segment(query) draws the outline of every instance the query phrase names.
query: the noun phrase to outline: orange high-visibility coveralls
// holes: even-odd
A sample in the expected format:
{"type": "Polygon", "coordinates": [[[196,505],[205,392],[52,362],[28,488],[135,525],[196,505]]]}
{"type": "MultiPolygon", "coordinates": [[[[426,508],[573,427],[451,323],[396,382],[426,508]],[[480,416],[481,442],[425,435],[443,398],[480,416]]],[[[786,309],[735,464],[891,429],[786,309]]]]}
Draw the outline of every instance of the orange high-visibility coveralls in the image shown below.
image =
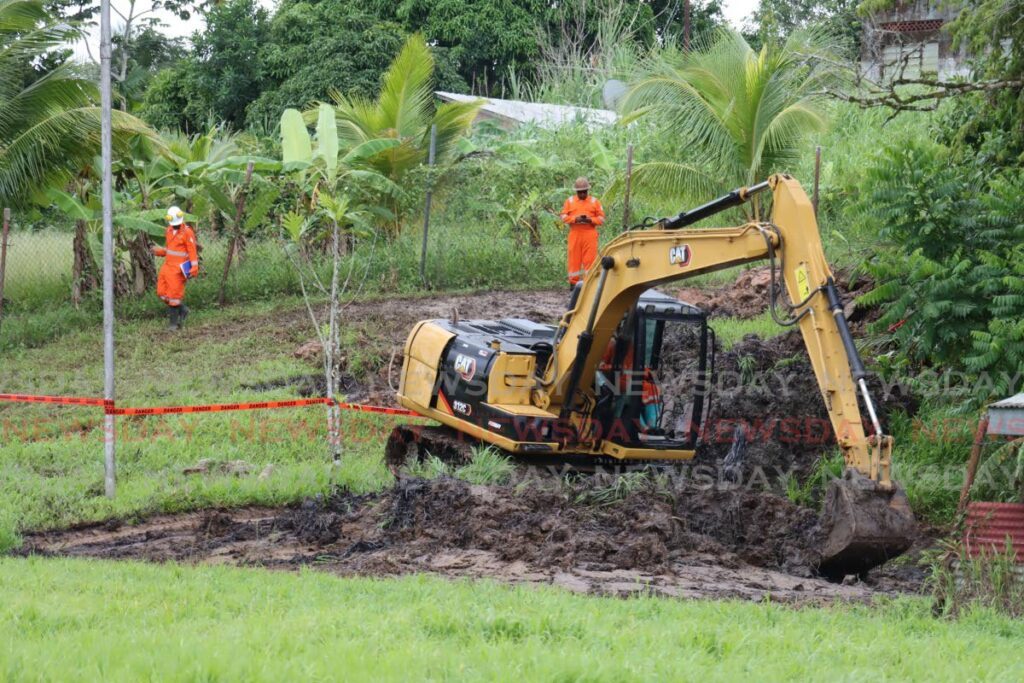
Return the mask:
{"type": "MultiPolygon", "coordinates": [[[[608,378],[610,384],[615,382],[614,372],[618,372],[618,388],[620,396],[628,396],[635,391],[635,373],[633,369],[634,357],[634,345],[629,341],[619,368],[615,368],[615,361],[617,342],[613,335],[597,368],[608,378]]],[[[662,402],[659,388],[651,368],[645,367],[642,372],[641,389],[641,401],[644,408],[642,419],[644,429],[650,429],[657,426],[662,408],[662,402]]]]}
{"type": "Polygon", "coordinates": [[[568,241],[568,258],[567,269],[570,286],[577,284],[596,259],[598,248],[598,238],[597,227],[603,224],[605,216],[600,201],[591,195],[582,200],[574,195],[565,200],[561,214],[562,221],[570,226],[568,241]],[[590,217],[591,223],[577,223],[577,219],[582,216],[590,217]]]}
{"type": "Polygon", "coordinates": [[[159,298],[166,302],[169,306],[176,307],[182,304],[185,292],[186,278],[180,266],[187,261],[191,262],[190,278],[198,275],[199,267],[195,233],[187,224],[181,226],[167,226],[165,234],[165,247],[153,250],[156,256],[165,257],[165,261],[159,272],[156,291],[159,298]]]}

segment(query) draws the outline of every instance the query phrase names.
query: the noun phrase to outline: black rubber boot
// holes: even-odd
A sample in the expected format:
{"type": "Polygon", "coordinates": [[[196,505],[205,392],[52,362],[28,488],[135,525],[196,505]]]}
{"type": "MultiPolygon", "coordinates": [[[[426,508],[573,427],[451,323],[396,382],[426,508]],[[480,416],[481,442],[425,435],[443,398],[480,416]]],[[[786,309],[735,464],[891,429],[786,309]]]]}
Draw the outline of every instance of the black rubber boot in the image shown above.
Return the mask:
{"type": "Polygon", "coordinates": [[[178,307],[170,306],[168,308],[168,330],[175,330],[179,329],[179,324],[178,307]]]}
{"type": "Polygon", "coordinates": [[[179,312],[178,319],[178,327],[180,328],[184,326],[185,320],[189,313],[188,307],[183,303],[178,307],[179,312]]]}

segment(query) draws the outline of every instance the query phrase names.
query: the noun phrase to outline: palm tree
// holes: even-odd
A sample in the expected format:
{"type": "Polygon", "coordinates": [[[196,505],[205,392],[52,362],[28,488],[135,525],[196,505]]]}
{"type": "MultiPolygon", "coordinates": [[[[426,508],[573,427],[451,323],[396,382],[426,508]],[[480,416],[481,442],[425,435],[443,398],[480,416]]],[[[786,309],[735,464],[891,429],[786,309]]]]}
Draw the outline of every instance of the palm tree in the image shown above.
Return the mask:
{"type": "MultiPolygon", "coordinates": [[[[77,34],[65,23],[58,23],[48,14],[40,0],[0,0],[0,202],[11,207],[29,203],[33,195],[61,180],[67,179],[90,162],[100,147],[100,112],[96,85],[76,74],[74,65],[66,63],[41,73],[32,66],[46,53],[66,43],[77,34]]],[[[148,128],[140,121],[122,112],[114,112],[115,142],[124,143],[127,133],[149,133],[148,128]]]]}
{"type": "Polygon", "coordinates": [[[756,183],[772,173],[791,169],[802,151],[802,144],[810,133],[824,129],[827,124],[827,103],[823,91],[837,79],[840,72],[827,35],[813,32],[795,32],[781,45],[766,45],[756,53],[737,32],[723,29],[702,49],[653,58],[622,100],[623,123],[651,116],[662,131],[679,142],[680,159],[639,165],[634,172],[634,184],[640,192],[653,196],[683,196],[689,199],[709,196],[738,186],[756,183]]]}
{"type": "MultiPolygon", "coordinates": [[[[365,159],[363,163],[395,183],[400,183],[407,173],[427,160],[432,126],[436,125],[436,160],[441,163],[450,157],[458,139],[467,132],[483,101],[442,104],[435,109],[433,91],[434,59],[423,37],[417,34],[410,37],[383,77],[382,88],[376,100],[353,96],[349,97],[337,91],[332,93],[338,129],[339,143],[343,151],[373,140],[390,139],[398,142],[365,159]]],[[[305,113],[307,123],[314,123],[319,117],[319,108],[313,108],[305,113]]],[[[396,209],[395,233],[401,223],[396,209]]]]}

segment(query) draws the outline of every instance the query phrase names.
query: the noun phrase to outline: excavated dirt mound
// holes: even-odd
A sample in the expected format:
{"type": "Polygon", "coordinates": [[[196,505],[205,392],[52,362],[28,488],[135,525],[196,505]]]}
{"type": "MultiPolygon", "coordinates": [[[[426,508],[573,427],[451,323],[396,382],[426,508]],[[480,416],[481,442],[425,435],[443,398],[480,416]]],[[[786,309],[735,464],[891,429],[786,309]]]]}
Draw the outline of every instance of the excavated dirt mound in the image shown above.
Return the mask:
{"type": "MultiPolygon", "coordinates": [[[[835,451],[835,438],[822,395],[799,332],[795,331],[765,340],[751,334],[726,351],[717,350],[715,362],[715,374],[711,384],[710,408],[703,432],[703,446],[698,461],[719,466],[729,457],[739,428],[743,429],[745,444],[739,462],[729,464],[737,471],[733,474],[783,489],[787,478],[793,476],[802,481],[810,474],[819,458],[835,451]]],[[[694,395],[697,374],[695,329],[679,326],[666,328],[663,350],[662,394],[666,413],[664,424],[675,425],[687,406],[678,398],[694,395]]],[[[869,378],[869,387],[880,411],[883,429],[887,428],[885,417],[890,411],[901,410],[913,415],[916,409],[915,401],[895,386],[884,392],[876,378],[869,378]]]]}
{"type": "Polygon", "coordinates": [[[649,482],[618,499],[607,500],[605,482],[590,477],[572,483],[560,478],[535,481],[528,486],[478,486],[444,476],[435,480],[403,479],[385,493],[359,496],[342,492],[283,509],[252,508],[157,517],[136,525],[102,524],[28,536],[20,553],[161,561],[208,562],[285,569],[309,566],[343,575],[395,575],[426,571],[448,576],[490,578],[519,583],[554,583],[576,591],[622,595],[643,591],[682,597],[729,597],[797,602],[869,599],[878,593],[906,590],[908,586],[885,583],[832,584],[813,576],[819,533],[816,514],[773,495],[740,490],[704,490],[688,484],[649,482]]]}
{"type": "MultiPolygon", "coordinates": [[[[697,306],[713,317],[753,318],[768,311],[771,276],[768,265],[742,271],[734,282],[717,288],[683,287],[670,287],[667,291],[682,300],[697,306]]],[[[839,271],[835,276],[845,308],[844,312],[850,322],[855,323],[876,318],[877,312],[856,306],[854,300],[872,288],[872,282],[864,277],[853,278],[849,272],[839,271]]]]}

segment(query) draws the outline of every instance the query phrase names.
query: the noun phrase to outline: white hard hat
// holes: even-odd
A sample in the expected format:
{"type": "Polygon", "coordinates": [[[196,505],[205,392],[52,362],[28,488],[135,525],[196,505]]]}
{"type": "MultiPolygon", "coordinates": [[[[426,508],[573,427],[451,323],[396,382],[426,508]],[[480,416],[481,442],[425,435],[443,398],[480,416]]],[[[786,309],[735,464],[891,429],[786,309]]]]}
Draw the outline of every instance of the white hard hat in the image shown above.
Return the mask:
{"type": "Polygon", "coordinates": [[[169,225],[174,226],[180,226],[184,221],[184,212],[177,206],[171,206],[168,210],[165,218],[169,225]]]}

